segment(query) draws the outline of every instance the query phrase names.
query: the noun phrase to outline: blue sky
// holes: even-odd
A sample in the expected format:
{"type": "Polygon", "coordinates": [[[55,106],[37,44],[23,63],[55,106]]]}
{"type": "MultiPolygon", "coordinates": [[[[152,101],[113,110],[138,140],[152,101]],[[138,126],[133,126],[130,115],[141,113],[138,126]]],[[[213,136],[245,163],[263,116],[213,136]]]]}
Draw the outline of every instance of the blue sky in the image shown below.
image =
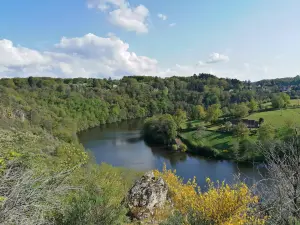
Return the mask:
{"type": "Polygon", "coordinates": [[[221,77],[230,77],[245,80],[258,80],[264,78],[270,78],[300,75],[300,16],[299,12],[300,1],[296,0],[283,1],[279,0],[225,0],[206,1],[198,0],[91,0],[55,0],[47,1],[25,0],[2,0],[0,10],[0,77],[26,76],[83,77],[110,77],[119,78],[125,75],[134,74],[168,76],[175,75],[188,76],[194,73],[209,72],[221,77]]]}

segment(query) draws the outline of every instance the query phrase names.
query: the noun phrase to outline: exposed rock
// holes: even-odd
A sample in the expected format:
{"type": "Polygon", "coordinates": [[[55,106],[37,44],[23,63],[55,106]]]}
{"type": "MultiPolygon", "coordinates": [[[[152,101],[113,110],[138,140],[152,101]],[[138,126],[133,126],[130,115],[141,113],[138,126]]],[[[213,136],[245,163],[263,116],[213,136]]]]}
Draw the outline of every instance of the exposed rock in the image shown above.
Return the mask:
{"type": "Polygon", "coordinates": [[[25,115],[23,111],[21,110],[15,110],[14,112],[14,116],[19,119],[23,122],[25,121],[25,115]]]}
{"type": "Polygon", "coordinates": [[[129,209],[129,215],[133,218],[138,220],[142,220],[150,217],[154,213],[155,209],[164,206],[167,200],[168,190],[167,184],[165,182],[162,178],[155,178],[153,171],[150,171],[143,175],[140,179],[136,181],[134,185],[130,190],[125,200],[126,204],[129,209]]]}

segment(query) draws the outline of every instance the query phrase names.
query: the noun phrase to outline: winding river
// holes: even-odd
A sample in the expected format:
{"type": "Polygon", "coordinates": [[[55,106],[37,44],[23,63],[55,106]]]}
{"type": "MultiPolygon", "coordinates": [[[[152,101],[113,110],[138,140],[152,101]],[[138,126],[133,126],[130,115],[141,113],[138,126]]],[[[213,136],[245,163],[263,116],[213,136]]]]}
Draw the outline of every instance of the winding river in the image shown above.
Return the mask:
{"type": "Polygon", "coordinates": [[[199,156],[191,155],[185,153],[173,152],[161,146],[148,146],[141,137],[140,134],[143,120],[130,120],[106,125],[86,130],[78,134],[79,139],[86,149],[92,151],[98,164],[104,162],[114,166],[130,168],[141,171],[145,171],[153,169],[162,169],[165,162],[168,169],[176,169],[176,173],[186,180],[191,179],[196,175],[198,184],[204,188],[206,178],[209,177],[213,180],[220,180],[229,183],[233,182],[237,174],[240,174],[240,178],[250,185],[261,178],[257,168],[251,165],[237,164],[233,162],[225,160],[217,160],[204,158],[199,156]]]}

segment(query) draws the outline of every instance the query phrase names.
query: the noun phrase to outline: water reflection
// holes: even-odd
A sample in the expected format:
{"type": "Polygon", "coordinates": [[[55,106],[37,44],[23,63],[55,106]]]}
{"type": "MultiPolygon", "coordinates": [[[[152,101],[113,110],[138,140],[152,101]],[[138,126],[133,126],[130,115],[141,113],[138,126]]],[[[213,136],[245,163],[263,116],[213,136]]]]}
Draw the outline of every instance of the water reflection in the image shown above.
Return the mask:
{"type": "Polygon", "coordinates": [[[160,146],[150,146],[145,143],[141,137],[140,132],[143,120],[132,120],[118,123],[110,124],[90,129],[82,132],[78,134],[79,139],[86,149],[91,150],[95,156],[97,163],[105,162],[117,166],[125,167],[143,171],[154,169],[162,169],[165,162],[169,169],[176,169],[177,174],[186,180],[191,179],[196,175],[198,184],[203,187],[205,186],[205,180],[208,176],[213,180],[225,181],[229,183],[233,182],[236,174],[240,174],[240,178],[250,184],[261,178],[256,166],[246,165],[238,165],[230,161],[209,159],[198,156],[172,151],[160,146]]]}

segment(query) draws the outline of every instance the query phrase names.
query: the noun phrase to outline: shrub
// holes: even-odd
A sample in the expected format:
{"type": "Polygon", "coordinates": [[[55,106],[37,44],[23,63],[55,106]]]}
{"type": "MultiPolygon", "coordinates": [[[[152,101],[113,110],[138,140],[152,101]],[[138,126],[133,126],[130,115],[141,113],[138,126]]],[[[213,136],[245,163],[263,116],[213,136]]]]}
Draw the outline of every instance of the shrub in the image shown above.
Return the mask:
{"type": "Polygon", "coordinates": [[[180,151],[182,152],[186,152],[187,150],[187,146],[186,145],[182,143],[180,146],[180,151]]]}
{"type": "Polygon", "coordinates": [[[129,222],[126,216],[127,211],[125,207],[120,204],[119,206],[116,206],[109,204],[109,200],[107,194],[102,192],[98,193],[91,194],[93,193],[82,192],[78,197],[72,199],[71,203],[69,203],[69,207],[68,211],[56,217],[56,224],[65,225],[70,225],[68,224],[76,225],[80,225],[84,224],[91,225],[97,224],[110,225],[125,224],[123,223],[129,222]]]}
{"type": "Polygon", "coordinates": [[[257,218],[254,216],[256,212],[252,207],[258,203],[258,197],[251,194],[251,193],[246,184],[240,183],[230,186],[227,184],[218,182],[214,183],[208,177],[206,180],[208,188],[208,192],[201,192],[199,186],[197,191],[196,179],[190,180],[185,184],[180,177],[176,176],[175,171],[167,170],[165,165],[162,173],[156,170],[154,173],[158,177],[162,177],[168,184],[170,192],[170,197],[174,204],[174,208],[184,216],[185,223],[193,217],[194,224],[204,224],[204,222],[211,224],[225,225],[236,224],[255,224],[257,225],[265,223],[266,218],[257,218]]]}
{"type": "Polygon", "coordinates": [[[178,148],[177,144],[173,144],[172,146],[172,150],[177,151],[178,149],[178,148]]]}

